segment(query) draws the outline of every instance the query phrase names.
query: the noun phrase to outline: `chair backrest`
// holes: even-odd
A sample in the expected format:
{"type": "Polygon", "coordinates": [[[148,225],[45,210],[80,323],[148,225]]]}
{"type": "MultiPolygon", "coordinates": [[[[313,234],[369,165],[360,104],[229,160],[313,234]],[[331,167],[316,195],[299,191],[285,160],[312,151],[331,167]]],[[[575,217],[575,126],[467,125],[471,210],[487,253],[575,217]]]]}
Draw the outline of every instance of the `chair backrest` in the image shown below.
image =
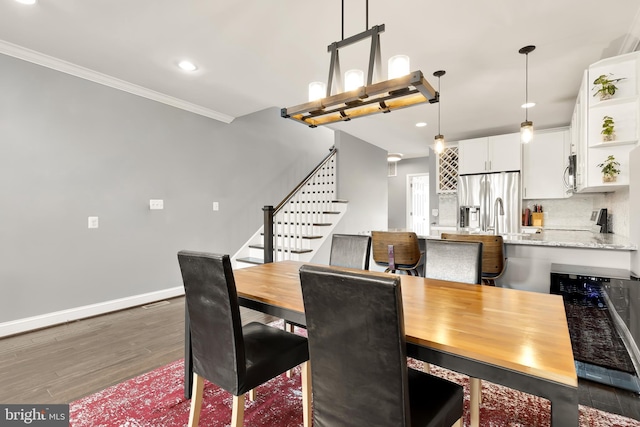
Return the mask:
{"type": "Polygon", "coordinates": [[[442,280],[453,281],[474,284],[479,284],[482,282],[481,273],[483,246],[482,242],[468,242],[444,240],[435,240],[431,239],[426,241],[426,256],[425,277],[442,280]]]}
{"type": "Polygon", "coordinates": [[[186,302],[190,323],[193,363],[193,371],[226,390],[235,393],[246,374],[245,353],[241,321],[236,288],[229,256],[189,251],[179,251],[178,258],[184,285],[186,302]]]}
{"type": "Polygon", "coordinates": [[[400,277],[381,273],[348,271],[337,268],[306,265],[299,269],[307,326],[313,389],[313,427],[322,427],[340,425],[353,425],[374,427],[403,426],[410,425],[405,336],[400,281],[400,277]]]}
{"type": "Polygon", "coordinates": [[[352,268],[367,270],[369,269],[369,262],[371,250],[371,237],[363,235],[333,234],[331,248],[329,264],[333,266],[352,268]]]}
{"type": "Polygon", "coordinates": [[[468,241],[478,241],[483,243],[483,249],[482,272],[484,276],[496,276],[501,275],[506,265],[505,258],[503,237],[499,235],[486,235],[466,234],[442,233],[441,239],[447,240],[468,241]]]}
{"type": "Polygon", "coordinates": [[[388,245],[393,245],[394,249],[394,260],[396,265],[417,265],[421,258],[421,254],[416,233],[410,232],[372,231],[372,247],[374,260],[377,264],[384,265],[388,265],[389,261],[388,250],[388,245]]]}

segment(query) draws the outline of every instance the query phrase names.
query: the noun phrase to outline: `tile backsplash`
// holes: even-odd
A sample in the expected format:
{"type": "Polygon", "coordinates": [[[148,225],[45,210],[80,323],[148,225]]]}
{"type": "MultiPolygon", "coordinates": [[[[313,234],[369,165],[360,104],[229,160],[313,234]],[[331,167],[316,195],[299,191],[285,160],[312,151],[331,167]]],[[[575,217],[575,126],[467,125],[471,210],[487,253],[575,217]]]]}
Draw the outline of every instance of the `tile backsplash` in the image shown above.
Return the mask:
{"type": "MultiPolygon", "coordinates": [[[[566,229],[589,230],[593,224],[590,219],[592,211],[602,208],[607,208],[611,221],[612,232],[624,236],[629,236],[629,214],[628,201],[629,193],[628,189],[607,193],[576,194],[566,199],[523,200],[522,209],[529,208],[533,210],[534,204],[542,205],[544,216],[544,228],[551,229],[566,229]]],[[[453,194],[439,195],[439,217],[438,224],[444,226],[455,226],[457,219],[457,196],[453,194]]]]}

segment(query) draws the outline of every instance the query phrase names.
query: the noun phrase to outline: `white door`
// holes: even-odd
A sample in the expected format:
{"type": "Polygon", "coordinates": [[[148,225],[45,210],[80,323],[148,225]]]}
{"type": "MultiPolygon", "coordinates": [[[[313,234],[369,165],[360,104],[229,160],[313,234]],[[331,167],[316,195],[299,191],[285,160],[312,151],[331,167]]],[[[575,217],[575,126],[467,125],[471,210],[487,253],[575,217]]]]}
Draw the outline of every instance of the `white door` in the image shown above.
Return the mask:
{"type": "Polygon", "coordinates": [[[428,236],[430,232],[429,221],[429,174],[422,174],[420,175],[408,175],[408,195],[407,199],[408,203],[407,210],[408,215],[407,224],[410,231],[414,231],[418,236],[428,236]]]}

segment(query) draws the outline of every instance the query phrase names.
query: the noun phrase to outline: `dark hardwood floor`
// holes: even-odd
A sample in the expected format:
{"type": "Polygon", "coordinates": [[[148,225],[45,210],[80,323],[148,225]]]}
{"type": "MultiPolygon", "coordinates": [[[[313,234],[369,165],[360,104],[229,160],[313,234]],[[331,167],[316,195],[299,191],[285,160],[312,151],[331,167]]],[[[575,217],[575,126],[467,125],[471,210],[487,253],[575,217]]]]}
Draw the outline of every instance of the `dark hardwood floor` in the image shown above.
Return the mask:
{"type": "MultiPolygon", "coordinates": [[[[0,403],[31,404],[68,403],[183,357],[184,329],[184,298],[175,298],[144,308],[138,307],[6,338],[0,340],[0,403]]],[[[640,420],[640,398],[636,394],[580,379],[579,384],[579,395],[581,404],[640,420]]],[[[242,308],[243,322],[256,321],[267,322],[273,320],[269,316],[242,308]]]]}

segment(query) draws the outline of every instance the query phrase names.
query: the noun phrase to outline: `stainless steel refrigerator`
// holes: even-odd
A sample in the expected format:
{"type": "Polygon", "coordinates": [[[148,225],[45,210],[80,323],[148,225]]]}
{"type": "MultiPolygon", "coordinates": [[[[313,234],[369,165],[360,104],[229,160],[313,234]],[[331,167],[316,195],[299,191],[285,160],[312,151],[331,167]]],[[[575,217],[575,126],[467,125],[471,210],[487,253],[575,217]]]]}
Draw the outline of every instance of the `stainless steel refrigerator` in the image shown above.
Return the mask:
{"type": "Polygon", "coordinates": [[[498,234],[511,234],[520,233],[522,216],[520,189],[520,172],[500,172],[498,173],[463,175],[459,176],[458,183],[458,226],[460,230],[472,231],[493,232],[497,222],[498,234]]]}

